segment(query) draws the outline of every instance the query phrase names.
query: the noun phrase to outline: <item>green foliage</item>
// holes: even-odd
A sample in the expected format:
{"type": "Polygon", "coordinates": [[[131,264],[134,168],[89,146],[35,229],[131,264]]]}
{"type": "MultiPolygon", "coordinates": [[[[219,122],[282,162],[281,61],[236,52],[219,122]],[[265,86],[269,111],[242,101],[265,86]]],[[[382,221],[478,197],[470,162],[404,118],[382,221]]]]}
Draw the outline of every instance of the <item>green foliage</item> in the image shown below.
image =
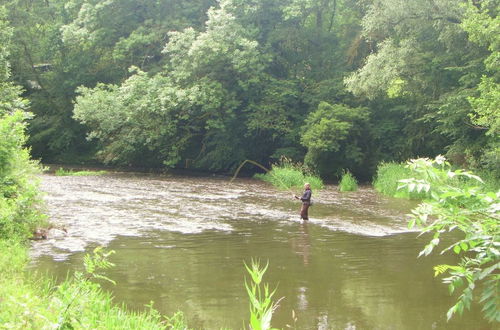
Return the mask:
{"type": "Polygon", "coordinates": [[[305,123],[301,139],[301,143],[308,149],[305,159],[305,163],[310,167],[317,166],[321,169],[328,164],[332,167],[331,171],[338,172],[339,168],[342,164],[342,160],[354,165],[358,165],[362,163],[364,159],[361,144],[363,140],[364,127],[368,120],[369,116],[369,112],[367,108],[362,107],[354,108],[344,105],[337,104],[331,105],[325,102],[321,102],[318,106],[317,110],[310,114],[305,123]],[[335,160],[334,166],[330,163],[329,156],[333,156],[335,160]]]}
{"type": "Polygon", "coordinates": [[[387,0],[365,1],[335,0],[257,0],[253,1],[225,0],[160,1],[58,0],[50,1],[6,0],[0,18],[0,113],[28,105],[19,97],[21,90],[5,80],[10,74],[29,100],[35,117],[30,122],[30,143],[35,157],[54,162],[69,160],[72,156],[121,165],[191,167],[213,171],[230,171],[245,158],[267,163],[285,155],[308,165],[324,178],[333,179],[346,167],[361,180],[369,179],[380,161],[402,161],[419,155],[432,156],[446,152],[448,157],[461,166],[495,171],[498,167],[498,85],[498,7],[495,0],[472,2],[464,0],[387,0]],[[5,60],[10,53],[11,65],[5,60]]]}
{"type": "Polygon", "coordinates": [[[500,115],[498,109],[500,109],[500,84],[496,82],[493,78],[485,77],[483,76],[479,85],[478,86],[478,90],[480,94],[480,97],[474,98],[468,98],[475,111],[475,114],[471,116],[474,123],[483,127],[489,128],[487,134],[492,135],[496,135],[500,134],[500,115]]]}
{"type": "Polygon", "coordinates": [[[186,324],[188,323],[185,321],[184,314],[179,311],[175,313],[170,317],[166,317],[165,324],[165,325],[167,329],[176,330],[187,330],[188,328],[186,324]]]}
{"type": "Polygon", "coordinates": [[[9,63],[7,59],[10,53],[9,46],[12,33],[12,29],[6,20],[6,11],[4,6],[0,6],[0,82],[7,80],[10,75],[10,67],[9,63]]]}
{"type": "Polygon", "coordinates": [[[245,280],[245,285],[250,301],[250,315],[249,328],[253,330],[262,330],[273,329],[271,327],[272,315],[279,306],[279,302],[282,298],[275,302],[272,299],[277,289],[270,291],[268,284],[262,282],[263,277],[268,267],[268,262],[265,266],[261,267],[260,262],[257,260],[252,259],[250,268],[245,262],[245,267],[250,275],[252,281],[249,285],[245,280]]]}
{"type": "Polygon", "coordinates": [[[363,65],[345,79],[347,88],[356,95],[366,98],[378,103],[383,100],[404,105],[399,115],[403,119],[401,130],[406,137],[405,158],[421,155],[434,156],[447,150],[447,155],[461,166],[494,169],[498,167],[498,163],[491,164],[489,155],[498,145],[497,130],[498,104],[498,3],[494,1],[475,2],[463,0],[437,0],[433,1],[417,0],[410,3],[403,0],[380,0],[370,3],[363,20],[363,36],[372,43],[377,45],[376,50],[369,55],[363,65]]]}
{"type": "Polygon", "coordinates": [[[302,188],[305,183],[309,183],[312,189],[324,189],[324,185],[323,180],[302,164],[296,163],[285,157],[282,157],[278,163],[273,165],[270,171],[264,174],[256,174],[255,177],[262,180],[270,183],[280,189],[287,190],[293,188],[302,188]]]}
{"type": "Polygon", "coordinates": [[[11,115],[6,115],[0,116],[0,150],[0,238],[18,237],[22,239],[28,238],[38,225],[44,221],[44,217],[39,210],[41,203],[38,191],[38,182],[35,176],[40,170],[38,164],[30,160],[29,150],[23,147],[26,141],[25,130],[25,122],[26,114],[19,110],[11,115]]]}
{"type": "Polygon", "coordinates": [[[341,192],[352,191],[356,191],[358,188],[358,183],[355,177],[347,170],[345,170],[342,175],[341,179],[339,183],[339,189],[341,192]]]}
{"type": "Polygon", "coordinates": [[[486,71],[477,87],[478,97],[470,97],[469,100],[475,112],[471,116],[474,123],[487,129],[487,135],[496,136],[500,133],[500,115],[498,109],[500,109],[500,82],[499,78],[500,68],[500,42],[498,36],[500,33],[500,18],[498,15],[500,11],[498,3],[490,0],[481,2],[478,6],[469,3],[467,9],[467,18],[462,22],[462,26],[469,34],[469,39],[478,44],[487,47],[489,54],[484,60],[486,71]]]}
{"type": "Polygon", "coordinates": [[[112,296],[102,290],[98,284],[91,281],[91,279],[107,279],[100,271],[110,267],[111,263],[107,259],[111,254],[100,249],[95,250],[93,256],[85,256],[85,262],[87,270],[86,274],[77,272],[70,278],[57,285],[52,281],[25,272],[24,268],[27,262],[27,247],[16,241],[0,240],[0,271],[2,275],[0,279],[0,322],[5,328],[42,329],[47,328],[70,329],[187,329],[182,314],[177,313],[165,322],[160,314],[151,307],[143,312],[136,312],[128,311],[125,306],[118,306],[112,302],[112,296]]]}
{"type": "Polygon", "coordinates": [[[413,191],[425,190],[430,192],[430,198],[412,211],[412,218],[409,223],[410,228],[416,226],[424,233],[431,233],[433,237],[419,255],[429,255],[439,244],[443,235],[450,232],[459,232],[461,235],[452,235],[453,243],[445,248],[442,252],[452,251],[460,257],[460,262],[456,265],[439,265],[435,267],[435,275],[449,274],[443,281],[447,284],[451,294],[458,290],[462,290],[457,303],[450,308],[447,314],[448,319],[470,308],[475,293],[479,291],[479,302],[482,306],[482,310],[486,319],[492,322],[500,322],[500,305],[498,291],[500,284],[500,276],[498,272],[500,265],[499,239],[500,235],[500,215],[498,206],[500,201],[500,191],[494,192],[484,192],[479,186],[484,183],[478,176],[463,170],[452,171],[449,165],[443,157],[438,157],[434,160],[424,159],[413,160],[409,162],[409,167],[416,177],[401,181],[401,187],[413,191]],[[459,184],[464,179],[468,184],[459,184]]]}
{"type": "Polygon", "coordinates": [[[58,176],[84,176],[103,175],[108,173],[108,172],[103,170],[99,171],[80,171],[66,170],[62,168],[60,168],[55,171],[55,175],[58,176]]]}
{"type": "Polygon", "coordinates": [[[102,145],[101,156],[105,162],[124,164],[144,163],[144,150],[155,164],[178,165],[184,159],[194,160],[194,165],[215,170],[226,169],[243,159],[242,147],[245,127],[237,124],[244,119],[242,115],[252,98],[251,90],[259,81],[264,65],[256,43],[226,7],[223,2],[220,9],[211,8],[208,13],[205,31],[199,32],[192,28],[187,28],[182,31],[169,33],[169,40],[163,52],[168,58],[164,73],[151,77],[139,70],[120,86],[100,85],[93,89],[80,88],[75,107],[75,118],[91,128],[90,138],[97,138],[102,145]]]}
{"type": "Polygon", "coordinates": [[[377,168],[376,176],[373,182],[373,187],[378,191],[386,195],[395,197],[406,198],[418,198],[423,195],[398,189],[400,180],[410,178],[412,175],[411,170],[403,164],[395,163],[381,163],[377,168]]]}

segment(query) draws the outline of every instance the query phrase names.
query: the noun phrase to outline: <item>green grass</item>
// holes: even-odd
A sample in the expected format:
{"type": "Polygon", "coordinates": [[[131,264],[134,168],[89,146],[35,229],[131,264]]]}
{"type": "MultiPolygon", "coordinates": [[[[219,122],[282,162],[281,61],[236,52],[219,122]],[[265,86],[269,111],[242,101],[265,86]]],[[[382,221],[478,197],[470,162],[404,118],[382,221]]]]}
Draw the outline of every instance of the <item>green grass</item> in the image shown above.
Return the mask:
{"type": "MultiPolygon", "coordinates": [[[[376,190],[386,195],[400,198],[413,199],[424,199],[430,195],[427,193],[421,192],[419,193],[415,191],[409,192],[408,189],[397,189],[400,184],[399,180],[409,179],[410,178],[422,179],[418,173],[413,172],[402,163],[382,163],[378,166],[375,180],[374,178],[373,186],[376,190]]],[[[449,184],[462,189],[468,187],[477,187],[482,191],[497,191],[500,187],[500,180],[487,172],[483,172],[479,175],[483,180],[485,184],[480,184],[475,180],[465,177],[455,177],[449,180],[449,184]]],[[[446,172],[451,168],[446,168],[441,171],[441,175],[446,176],[446,172]]]]}
{"type": "Polygon", "coordinates": [[[376,176],[373,183],[375,189],[383,194],[399,198],[414,199],[421,199],[425,197],[425,193],[409,192],[406,189],[402,190],[398,190],[399,180],[406,179],[413,177],[412,171],[404,166],[406,164],[389,162],[391,163],[382,163],[378,165],[376,176]]]}
{"type": "Polygon", "coordinates": [[[55,175],[58,176],[84,176],[103,175],[108,173],[108,172],[103,170],[99,171],[80,171],[66,170],[62,168],[60,168],[55,171],[55,175]]]}
{"type": "Polygon", "coordinates": [[[152,306],[142,312],[135,312],[128,310],[126,306],[113,303],[113,299],[111,294],[102,290],[99,284],[91,281],[88,274],[75,274],[56,286],[55,282],[47,277],[28,273],[24,270],[28,260],[27,247],[18,241],[6,240],[0,240],[0,305],[0,327],[19,329],[171,329],[187,329],[182,313],[177,313],[170,318],[164,318],[152,306]]]}
{"type": "Polygon", "coordinates": [[[341,179],[339,183],[339,190],[342,192],[352,191],[356,191],[358,188],[358,183],[355,177],[348,171],[344,171],[342,175],[341,179]]]}
{"type": "Polygon", "coordinates": [[[284,157],[279,163],[273,165],[271,171],[264,174],[256,174],[254,177],[270,183],[279,189],[287,190],[294,188],[302,188],[305,183],[309,183],[312,189],[324,189],[324,184],[321,178],[305,167],[301,164],[292,162],[284,157]]]}
{"type": "Polygon", "coordinates": [[[477,175],[484,181],[484,185],[481,186],[482,191],[496,191],[500,190],[500,178],[495,176],[492,172],[481,171],[477,171],[477,175]]]}

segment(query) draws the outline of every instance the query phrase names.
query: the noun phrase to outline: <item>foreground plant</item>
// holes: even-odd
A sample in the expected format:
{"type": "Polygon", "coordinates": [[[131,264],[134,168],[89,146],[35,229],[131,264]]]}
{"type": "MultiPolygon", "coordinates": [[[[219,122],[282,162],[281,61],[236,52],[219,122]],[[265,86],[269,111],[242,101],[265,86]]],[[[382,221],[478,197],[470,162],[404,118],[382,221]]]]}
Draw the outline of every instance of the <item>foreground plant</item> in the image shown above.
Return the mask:
{"type": "Polygon", "coordinates": [[[434,267],[435,276],[445,274],[450,275],[443,279],[452,294],[458,290],[462,290],[457,302],[448,310],[447,317],[449,321],[455,313],[462,314],[465,309],[469,309],[474,297],[473,293],[479,291],[479,302],[482,306],[484,317],[491,322],[500,322],[500,298],[499,294],[500,282],[500,213],[500,190],[496,192],[484,192],[479,188],[482,183],[481,178],[469,172],[462,170],[451,171],[449,163],[441,155],[432,160],[424,158],[409,161],[407,166],[418,178],[400,180],[400,189],[405,188],[412,192],[426,191],[431,197],[413,210],[409,224],[410,229],[416,226],[420,228],[422,233],[433,233],[433,238],[418,255],[429,255],[440,242],[442,234],[459,231],[461,238],[444,248],[441,253],[451,251],[460,256],[460,262],[456,265],[439,265],[434,267]]]}
{"type": "Polygon", "coordinates": [[[279,305],[279,302],[282,298],[275,302],[271,300],[276,291],[276,289],[271,292],[268,284],[262,284],[262,279],[268,267],[268,263],[262,268],[259,261],[252,259],[250,268],[245,262],[246,268],[251,277],[252,281],[250,287],[245,280],[245,285],[250,301],[250,329],[255,330],[264,330],[271,329],[271,325],[272,315],[279,305]]]}

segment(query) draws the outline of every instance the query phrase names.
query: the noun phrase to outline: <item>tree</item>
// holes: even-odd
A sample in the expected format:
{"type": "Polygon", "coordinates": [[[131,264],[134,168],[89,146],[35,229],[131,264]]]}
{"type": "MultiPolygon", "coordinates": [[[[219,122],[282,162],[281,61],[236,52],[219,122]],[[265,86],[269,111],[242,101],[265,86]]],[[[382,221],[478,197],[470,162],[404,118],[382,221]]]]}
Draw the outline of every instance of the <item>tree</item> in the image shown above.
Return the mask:
{"type": "Polygon", "coordinates": [[[338,176],[343,168],[350,167],[356,169],[363,164],[365,153],[366,155],[365,144],[369,137],[365,135],[367,132],[367,123],[369,119],[369,113],[368,109],[363,107],[353,108],[343,105],[331,105],[325,102],[319,104],[318,109],[308,117],[304,126],[301,142],[308,150],[305,159],[306,164],[313,167],[319,166],[321,172],[326,173],[330,172],[338,176]],[[335,163],[331,160],[335,158],[335,163]]]}
{"type": "Polygon", "coordinates": [[[485,70],[482,73],[481,80],[477,86],[475,93],[467,98],[470,103],[474,112],[469,114],[473,123],[486,130],[487,144],[482,153],[480,160],[483,166],[494,172],[496,176],[500,176],[499,168],[500,162],[497,155],[500,151],[500,65],[500,18],[498,15],[500,11],[500,7],[497,1],[484,1],[476,6],[472,3],[469,3],[466,19],[461,23],[464,30],[468,32],[470,40],[488,49],[488,54],[483,61],[485,70]]]}
{"type": "Polygon", "coordinates": [[[246,111],[257,93],[254,89],[260,81],[264,65],[257,43],[226,9],[227,2],[223,1],[219,9],[212,8],[208,12],[208,19],[204,32],[197,32],[192,28],[187,28],[180,32],[171,32],[164,53],[168,58],[164,73],[160,73],[151,78],[141,72],[129,78],[122,86],[105,88],[101,86],[93,90],[81,89],[75,110],[75,118],[90,125],[93,130],[90,136],[99,138],[104,145],[105,160],[117,160],[121,163],[135,161],[126,154],[140,154],[143,149],[148,149],[169,165],[178,165],[182,159],[194,159],[199,166],[216,170],[227,169],[244,159],[244,126],[246,111]],[[116,157],[118,150],[126,145],[120,157],[116,157]]]}
{"type": "Polygon", "coordinates": [[[488,56],[484,49],[468,40],[463,28],[468,16],[465,5],[467,1],[456,1],[444,0],[428,1],[420,0],[409,2],[398,0],[378,0],[371,3],[363,21],[363,36],[376,44],[376,52],[368,56],[364,65],[346,79],[347,88],[355,94],[374,100],[382,98],[395,100],[410,109],[402,113],[406,122],[404,130],[411,143],[408,147],[411,154],[435,155],[440,150],[448,150],[448,156],[458,164],[466,166],[477,166],[489,141],[480,127],[469,119],[474,112],[468,99],[476,94],[484,67],[483,60],[488,56]]]}
{"type": "Polygon", "coordinates": [[[0,239],[19,237],[23,239],[27,238],[42,218],[36,207],[40,202],[37,190],[37,183],[33,176],[38,170],[37,164],[30,160],[29,150],[25,147],[26,139],[25,131],[26,127],[26,120],[30,115],[25,111],[27,102],[20,97],[21,89],[10,82],[10,66],[7,60],[10,51],[12,30],[6,20],[6,9],[0,5],[0,134],[0,190],[0,239]]]}

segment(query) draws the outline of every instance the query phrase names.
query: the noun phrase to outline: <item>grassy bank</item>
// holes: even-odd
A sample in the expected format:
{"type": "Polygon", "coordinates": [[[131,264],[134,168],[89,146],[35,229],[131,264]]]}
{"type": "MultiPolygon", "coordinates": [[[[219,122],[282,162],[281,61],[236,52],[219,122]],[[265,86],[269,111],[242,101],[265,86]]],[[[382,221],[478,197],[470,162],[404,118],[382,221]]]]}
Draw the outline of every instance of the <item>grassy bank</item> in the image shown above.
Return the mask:
{"type": "Polygon", "coordinates": [[[66,170],[62,168],[60,168],[56,170],[54,174],[57,176],[84,176],[103,175],[108,173],[108,172],[103,170],[99,171],[87,171],[89,170],[80,171],[66,170]]]}
{"type": "Polygon", "coordinates": [[[119,306],[113,303],[111,294],[102,290],[99,283],[94,280],[100,277],[96,273],[102,260],[98,255],[94,257],[94,270],[83,273],[77,272],[58,285],[48,278],[34,274],[27,274],[24,270],[28,261],[27,248],[23,243],[9,240],[0,240],[0,271],[2,275],[0,279],[0,323],[2,327],[14,329],[156,329],[187,329],[180,314],[170,318],[163,318],[157,311],[152,308],[140,313],[130,311],[124,306],[119,306]]]}
{"type": "MultiPolygon", "coordinates": [[[[425,180],[435,184],[444,179],[449,175],[448,173],[452,170],[452,166],[447,163],[443,163],[439,165],[433,164],[436,170],[435,174],[424,172],[412,171],[412,163],[410,161],[406,163],[382,163],[378,166],[375,178],[373,182],[373,187],[378,191],[386,195],[399,198],[416,199],[424,199],[430,196],[432,190],[426,191],[424,186],[420,189],[408,190],[410,189],[398,189],[402,184],[406,180],[413,178],[417,180],[425,180]]],[[[499,179],[488,173],[481,173],[482,182],[479,186],[477,181],[466,176],[456,176],[447,180],[447,183],[458,188],[470,188],[478,186],[481,191],[497,191],[500,187],[499,179]]]]}
{"type": "Polygon", "coordinates": [[[142,313],[130,312],[126,307],[113,304],[111,294],[102,290],[97,280],[103,279],[97,272],[101,269],[110,266],[102,253],[86,260],[86,273],[75,273],[57,286],[53,280],[46,277],[24,271],[28,262],[28,239],[37,227],[46,226],[46,218],[43,212],[43,204],[40,197],[36,176],[41,170],[37,163],[30,160],[29,150],[24,147],[26,140],[24,119],[26,115],[19,111],[12,114],[4,114],[0,119],[0,193],[0,328],[15,329],[186,329],[182,316],[178,314],[171,318],[165,318],[152,308],[142,313]]]}

